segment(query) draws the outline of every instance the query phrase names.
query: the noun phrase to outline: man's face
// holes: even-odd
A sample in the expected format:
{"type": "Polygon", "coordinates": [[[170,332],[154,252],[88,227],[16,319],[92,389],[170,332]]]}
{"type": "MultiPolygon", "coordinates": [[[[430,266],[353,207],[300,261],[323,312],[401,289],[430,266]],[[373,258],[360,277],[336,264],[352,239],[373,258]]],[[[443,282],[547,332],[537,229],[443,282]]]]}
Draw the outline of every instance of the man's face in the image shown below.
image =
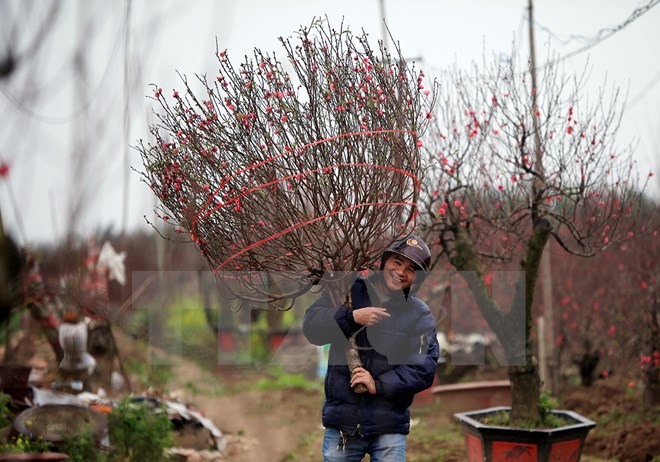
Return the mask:
{"type": "Polygon", "coordinates": [[[383,269],[383,278],[386,290],[393,292],[401,291],[410,287],[415,280],[417,267],[413,261],[404,256],[396,254],[392,254],[385,262],[383,269]]]}

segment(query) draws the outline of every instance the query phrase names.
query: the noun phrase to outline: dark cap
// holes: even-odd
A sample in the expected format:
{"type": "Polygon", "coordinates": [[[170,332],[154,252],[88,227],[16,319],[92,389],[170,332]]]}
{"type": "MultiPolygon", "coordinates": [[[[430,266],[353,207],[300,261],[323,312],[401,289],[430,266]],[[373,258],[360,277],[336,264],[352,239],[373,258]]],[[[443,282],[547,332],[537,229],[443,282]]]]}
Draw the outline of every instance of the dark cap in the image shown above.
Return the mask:
{"type": "Polygon", "coordinates": [[[397,254],[408,258],[416,264],[416,266],[426,274],[429,270],[431,262],[431,254],[429,249],[425,242],[418,236],[414,235],[410,235],[396,240],[384,251],[381,266],[381,270],[383,269],[385,260],[392,254],[397,254]]]}

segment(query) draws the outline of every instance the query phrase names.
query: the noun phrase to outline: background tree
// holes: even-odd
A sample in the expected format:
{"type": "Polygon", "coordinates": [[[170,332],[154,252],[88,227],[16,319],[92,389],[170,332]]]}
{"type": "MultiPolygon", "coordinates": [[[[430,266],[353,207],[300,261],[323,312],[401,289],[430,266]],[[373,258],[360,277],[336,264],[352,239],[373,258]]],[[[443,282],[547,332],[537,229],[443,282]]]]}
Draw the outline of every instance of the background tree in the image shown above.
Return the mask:
{"type": "Polygon", "coordinates": [[[627,242],[612,247],[589,260],[571,258],[569,254],[560,254],[558,246],[547,245],[553,252],[552,266],[553,274],[553,304],[555,308],[555,342],[559,349],[560,364],[566,366],[566,371],[577,368],[582,386],[591,386],[598,376],[608,376],[613,373],[621,374],[626,366],[635,360],[629,334],[640,319],[636,313],[627,312],[626,300],[634,290],[628,286],[625,275],[620,269],[628,262],[626,254],[621,252],[621,247],[627,247],[627,242]]]}
{"type": "Polygon", "coordinates": [[[325,20],[316,20],[308,27],[301,27],[293,38],[280,38],[286,58],[257,49],[237,67],[226,52],[217,46],[218,76],[196,76],[195,82],[182,75],[183,88],[167,98],[162,89],[155,86],[154,98],[160,106],[156,122],[150,128],[156,144],[138,143],[144,166],[143,178],[160,200],[159,216],[194,242],[218,278],[227,282],[238,297],[253,302],[272,302],[301,295],[318,282],[327,288],[337,307],[344,300],[355,273],[371,267],[394,237],[410,233],[414,226],[419,189],[421,137],[436,95],[435,83],[424,89],[424,74],[406,63],[397,47],[393,57],[382,45],[374,51],[366,34],[356,35],[342,25],[336,30],[325,20]]]}
{"type": "MultiPolygon", "coordinates": [[[[573,364],[579,366],[582,384],[588,386],[598,377],[606,378],[612,375],[637,375],[640,371],[640,357],[652,358],[655,350],[660,349],[660,345],[653,342],[654,328],[653,295],[657,283],[658,227],[658,205],[646,200],[637,224],[628,239],[587,260],[571,258],[570,254],[560,252],[559,246],[553,246],[553,303],[556,308],[556,343],[560,347],[562,359],[567,364],[573,364]]],[[[642,363],[642,372],[647,370],[642,363]]]]}
{"type": "Polygon", "coordinates": [[[638,321],[627,334],[634,333],[629,341],[638,358],[641,376],[644,389],[642,396],[643,404],[648,410],[660,405],[660,267],[658,263],[658,255],[660,255],[660,216],[658,204],[653,204],[645,209],[651,223],[644,239],[636,239],[620,249],[621,253],[627,254],[623,268],[621,285],[628,289],[627,293],[628,297],[622,301],[625,313],[638,321]]]}
{"type": "Polygon", "coordinates": [[[512,423],[538,423],[540,386],[530,335],[533,320],[532,311],[543,249],[551,238],[572,255],[592,256],[628,235],[643,188],[637,176],[630,148],[618,149],[615,139],[621,113],[618,109],[618,90],[588,96],[583,90],[584,76],[568,76],[551,62],[544,66],[537,86],[531,84],[530,74],[514,53],[509,60],[485,60],[468,71],[453,68],[441,86],[435,128],[425,142],[428,167],[428,192],[423,198],[426,233],[442,246],[442,252],[466,280],[484,317],[507,353],[512,390],[512,423]],[[515,295],[507,306],[502,305],[485,286],[483,276],[490,265],[519,260],[521,276],[515,285],[515,295]]]}
{"type": "Polygon", "coordinates": [[[0,324],[4,331],[5,338],[9,339],[9,324],[11,317],[12,311],[20,302],[21,280],[22,274],[25,269],[25,263],[24,258],[15,242],[10,236],[5,234],[1,211],[0,212],[0,324]]]}

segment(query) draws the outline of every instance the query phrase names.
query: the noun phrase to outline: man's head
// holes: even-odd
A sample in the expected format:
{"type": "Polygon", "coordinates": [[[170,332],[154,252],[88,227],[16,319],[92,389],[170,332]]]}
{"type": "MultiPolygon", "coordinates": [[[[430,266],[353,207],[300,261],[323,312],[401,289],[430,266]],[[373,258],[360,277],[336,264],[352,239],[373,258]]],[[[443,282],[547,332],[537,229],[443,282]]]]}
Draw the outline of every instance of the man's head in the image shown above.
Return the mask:
{"type": "Polygon", "coordinates": [[[431,254],[427,246],[422,239],[415,235],[411,235],[404,238],[397,239],[387,248],[383,254],[380,268],[383,273],[383,277],[386,288],[391,291],[407,290],[418,288],[425,278],[430,266],[431,260],[431,254]]]}

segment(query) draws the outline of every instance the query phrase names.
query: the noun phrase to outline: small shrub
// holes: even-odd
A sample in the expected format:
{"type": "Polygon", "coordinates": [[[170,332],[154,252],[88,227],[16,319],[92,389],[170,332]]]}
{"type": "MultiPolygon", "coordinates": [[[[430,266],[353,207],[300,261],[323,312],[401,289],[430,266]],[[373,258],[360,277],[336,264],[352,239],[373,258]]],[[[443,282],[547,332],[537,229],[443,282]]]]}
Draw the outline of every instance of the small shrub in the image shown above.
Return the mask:
{"type": "Polygon", "coordinates": [[[558,403],[548,392],[544,391],[540,396],[539,407],[541,418],[541,426],[547,428],[558,428],[568,424],[566,419],[553,413],[552,411],[558,408],[558,403]]]}
{"type": "Polygon", "coordinates": [[[19,453],[39,453],[51,451],[52,447],[52,444],[42,439],[34,440],[22,435],[19,435],[6,444],[0,445],[0,454],[19,453]]]}
{"type": "Polygon", "coordinates": [[[0,392],[0,428],[4,428],[12,425],[13,421],[13,415],[9,409],[9,404],[12,397],[6,393],[0,392]]]}
{"type": "Polygon", "coordinates": [[[57,444],[58,451],[68,454],[70,462],[104,462],[107,460],[107,456],[102,450],[98,448],[91,432],[86,432],[57,444]]]}
{"type": "Polygon", "coordinates": [[[108,428],[110,443],[110,447],[108,451],[108,461],[113,462],[157,462],[166,461],[165,449],[172,445],[172,425],[164,408],[146,401],[136,401],[130,398],[123,398],[108,416],[108,428]]]}
{"type": "MultiPolygon", "coordinates": [[[[519,427],[524,428],[557,428],[571,424],[574,420],[552,412],[559,406],[557,402],[548,392],[543,392],[540,397],[539,406],[539,410],[541,417],[540,425],[537,425],[533,422],[524,423],[519,427]]],[[[478,420],[488,425],[506,427],[510,427],[510,414],[509,410],[503,410],[488,415],[478,420]]]]}

